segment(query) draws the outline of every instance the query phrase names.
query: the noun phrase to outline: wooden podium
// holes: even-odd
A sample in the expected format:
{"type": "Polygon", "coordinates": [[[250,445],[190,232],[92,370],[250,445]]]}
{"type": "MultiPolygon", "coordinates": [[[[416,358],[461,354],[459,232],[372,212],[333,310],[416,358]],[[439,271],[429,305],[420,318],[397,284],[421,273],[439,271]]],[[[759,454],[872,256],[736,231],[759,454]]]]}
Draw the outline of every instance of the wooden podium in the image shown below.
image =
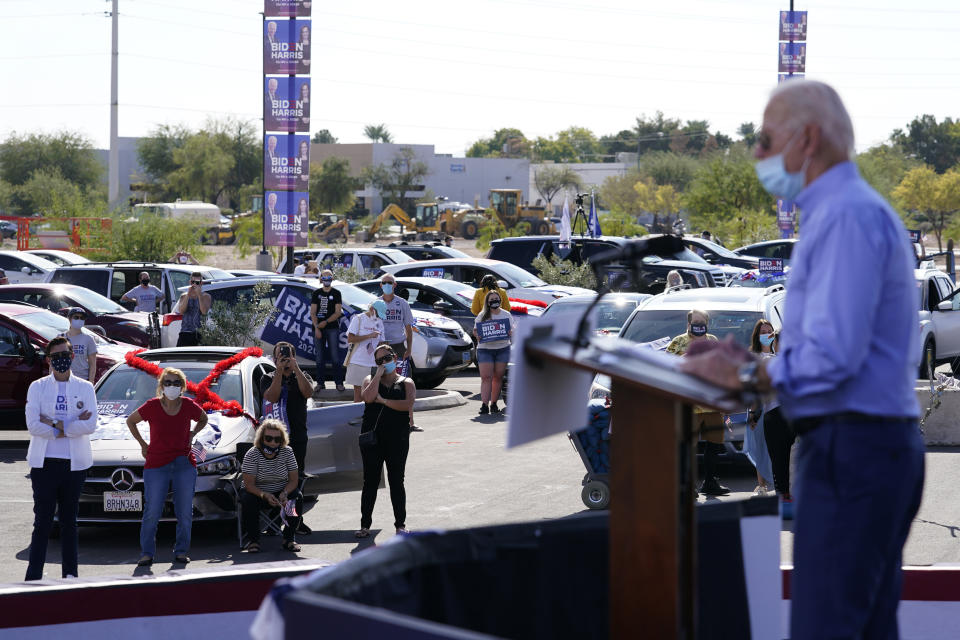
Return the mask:
{"type": "Polygon", "coordinates": [[[696,585],[695,458],[697,436],[693,427],[693,405],[729,413],[743,409],[742,403],[724,390],[672,369],[624,355],[622,347],[631,343],[614,338],[594,339],[589,346],[575,351],[571,342],[565,339],[532,337],[525,342],[524,356],[534,365],[573,367],[610,376],[612,380],[611,498],[610,515],[610,637],[620,640],[686,638],[696,638],[696,585]]]}

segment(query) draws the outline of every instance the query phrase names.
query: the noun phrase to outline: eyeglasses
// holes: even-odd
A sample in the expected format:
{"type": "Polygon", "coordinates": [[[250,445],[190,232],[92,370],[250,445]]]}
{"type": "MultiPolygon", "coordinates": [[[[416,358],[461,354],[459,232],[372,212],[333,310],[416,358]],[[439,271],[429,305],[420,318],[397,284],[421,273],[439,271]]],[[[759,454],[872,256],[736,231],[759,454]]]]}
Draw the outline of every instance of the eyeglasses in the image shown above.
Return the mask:
{"type": "Polygon", "coordinates": [[[263,442],[268,443],[274,443],[278,444],[283,442],[282,436],[271,436],[265,434],[263,437],[263,442]]]}
{"type": "Polygon", "coordinates": [[[202,285],[202,281],[197,281],[191,280],[189,284],[198,286],[202,285]]]}
{"type": "Polygon", "coordinates": [[[388,355],[383,357],[384,358],[376,359],[375,361],[377,365],[388,363],[394,360],[395,358],[396,357],[392,354],[388,355]]]}
{"type": "Polygon", "coordinates": [[[182,381],[178,379],[173,380],[167,379],[162,381],[162,386],[167,387],[174,386],[178,387],[182,387],[183,385],[182,381]]]}

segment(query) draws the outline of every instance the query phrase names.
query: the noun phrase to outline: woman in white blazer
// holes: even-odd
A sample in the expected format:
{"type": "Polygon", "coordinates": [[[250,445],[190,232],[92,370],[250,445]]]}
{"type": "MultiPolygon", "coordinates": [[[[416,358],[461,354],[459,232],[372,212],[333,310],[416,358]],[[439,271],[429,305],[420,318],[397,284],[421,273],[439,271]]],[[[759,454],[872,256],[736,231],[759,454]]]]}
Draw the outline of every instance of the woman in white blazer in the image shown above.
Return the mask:
{"type": "Polygon", "coordinates": [[[71,343],[63,336],[52,339],[47,345],[45,354],[52,374],[34,381],[28,389],[25,413],[27,427],[31,437],[27,455],[33,492],[35,517],[25,580],[42,580],[48,540],[53,523],[54,512],[58,512],[61,532],[62,577],[78,576],[78,542],[77,515],[80,494],[87,470],[93,462],[89,435],[95,431],[97,424],[97,403],[93,385],[88,381],[72,375],[70,371],[73,354],[71,343]]]}

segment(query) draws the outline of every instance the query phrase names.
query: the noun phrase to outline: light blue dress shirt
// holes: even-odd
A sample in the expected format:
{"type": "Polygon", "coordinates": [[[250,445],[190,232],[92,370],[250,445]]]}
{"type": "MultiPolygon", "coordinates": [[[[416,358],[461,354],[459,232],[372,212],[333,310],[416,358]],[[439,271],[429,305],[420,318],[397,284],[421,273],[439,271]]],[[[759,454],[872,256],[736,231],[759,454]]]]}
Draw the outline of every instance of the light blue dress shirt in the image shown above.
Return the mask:
{"type": "Polygon", "coordinates": [[[919,411],[914,389],[921,353],[919,342],[918,293],[914,272],[916,261],[907,233],[896,213],[860,176],[852,161],[834,166],[805,188],[795,200],[801,211],[801,234],[791,256],[791,272],[788,280],[779,356],[768,362],[767,370],[789,420],[851,412],[890,417],[918,417],[919,411]]]}

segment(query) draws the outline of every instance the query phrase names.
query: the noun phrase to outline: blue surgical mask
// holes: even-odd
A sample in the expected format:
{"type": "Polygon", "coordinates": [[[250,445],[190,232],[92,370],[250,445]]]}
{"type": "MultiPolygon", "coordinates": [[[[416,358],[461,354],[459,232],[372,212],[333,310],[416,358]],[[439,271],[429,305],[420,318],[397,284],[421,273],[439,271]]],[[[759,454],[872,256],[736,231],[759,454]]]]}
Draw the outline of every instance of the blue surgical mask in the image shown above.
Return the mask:
{"type": "Polygon", "coordinates": [[[775,339],[775,334],[771,333],[766,334],[760,334],[759,339],[760,343],[764,346],[768,346],[768,347],[772,345],[775,339]]]}
{"type": "Polygon", "coordinates": [[[394,285],[389,283],[386,283],[381,285],[381,286],[383,293],[388,295],[393,293],[394,289],[394,285]]]}
{"type": "Polygon", "coordinates": [[[393,360],[384,364],[384,372],[388,374],[392,373],[395,371],[397,364],[395,360],[393,360]]]}
{"type": "Polygon", "coordinates": [[[782,152],[759,161],[755,165],[755,171],[764,189],[772,195],[791,201],[804,189],[806,179],[805,174],[810,158],[805,159],[799,172],[790,172],[786,169],[784,155],[794,140],[796,132],[782,152]]]}

